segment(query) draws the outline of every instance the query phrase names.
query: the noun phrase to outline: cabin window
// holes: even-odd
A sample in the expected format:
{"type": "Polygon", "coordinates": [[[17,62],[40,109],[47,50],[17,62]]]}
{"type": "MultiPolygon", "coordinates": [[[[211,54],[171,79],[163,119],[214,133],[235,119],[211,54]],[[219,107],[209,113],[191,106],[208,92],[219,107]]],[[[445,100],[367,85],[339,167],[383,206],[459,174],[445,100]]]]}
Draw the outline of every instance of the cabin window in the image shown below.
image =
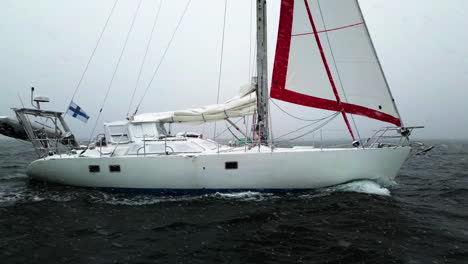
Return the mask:
{"type": "Polygon", "coordinates": [[[108,128],[110,136],[110,141],[114,143],[125,143],[129,142],[128,134],[126,125],[109,125],[108,128]]]}
{"type": "Polygon", "coordinates": [[[93,173],[97,173],[100,172],[100,168],[99,165],[89,165],[88,168],[89,168],[89,172],[93,173]]]}
{"type": "Polygon", "coordinates": [[[109,165],[109,171],[112,172],[120,172],[121,170],[120,165],[109,165]]]}
{"type": "Polygon", "coordinates": [[[228,161],[230,162],[225,162],[225,169],[227,170],[234,169],[238,169],[238,162],[232,161],[228,161]]]}
{"type": "Polygon", "coordinates": [[[132,125],[132,127],[133,135],[138,138],[154,138],[157,136],[156,127],[154,123],[146,123],[142,124],[136,124],[132,125]]]}

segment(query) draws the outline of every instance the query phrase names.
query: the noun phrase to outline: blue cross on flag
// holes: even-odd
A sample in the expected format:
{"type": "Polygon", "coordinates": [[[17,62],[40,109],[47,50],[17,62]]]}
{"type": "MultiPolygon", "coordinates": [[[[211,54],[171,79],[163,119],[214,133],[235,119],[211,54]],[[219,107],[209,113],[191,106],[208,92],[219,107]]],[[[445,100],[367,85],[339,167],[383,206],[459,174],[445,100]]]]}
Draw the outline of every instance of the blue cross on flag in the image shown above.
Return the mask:
{"type": "Polygon", "coordinates": [[[89,116],[76,104],[72,101],[69,106],[67,111],[66,114],[70,115],[75,118],[85,123],[87,123],[89,116]]]}

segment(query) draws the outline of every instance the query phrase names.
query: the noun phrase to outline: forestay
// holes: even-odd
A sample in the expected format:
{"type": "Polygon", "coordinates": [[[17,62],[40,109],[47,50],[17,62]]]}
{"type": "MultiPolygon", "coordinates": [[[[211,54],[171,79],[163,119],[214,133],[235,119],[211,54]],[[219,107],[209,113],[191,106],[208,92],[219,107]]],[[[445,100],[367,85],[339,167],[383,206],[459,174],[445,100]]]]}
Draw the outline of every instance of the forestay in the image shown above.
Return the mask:
{"type": "Polygon", "coordinates": [[[271,97],[296,104],[323,109],[342,112],[346,120],[346,113],[361,115],[401,126],[401,121],[377,57],[358,4],[356,0],[282,0],[277,46],[272,79],[271,97]]]}
{"type": "Polygon", "coordinates": [[[139,122],[149,122],[172,123],[199,123],[222,120],[228,118],[242,117],[244,116],[253,114],[256,109],[256,94],[253,86],[248,85],[241,88],[241,94],[229,100],[222,104],[217,104],[196,108],[166,112],[152,113],[144,113],[133,117],[132,123],[139,122]]]}

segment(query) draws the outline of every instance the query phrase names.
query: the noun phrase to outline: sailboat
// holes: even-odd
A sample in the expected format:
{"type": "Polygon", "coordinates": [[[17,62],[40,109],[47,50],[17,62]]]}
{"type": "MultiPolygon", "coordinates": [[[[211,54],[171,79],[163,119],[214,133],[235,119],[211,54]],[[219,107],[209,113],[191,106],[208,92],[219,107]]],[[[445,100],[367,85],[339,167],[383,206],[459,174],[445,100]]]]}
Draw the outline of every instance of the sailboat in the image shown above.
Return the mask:
{"type": "Polygon", "coordinates": [[[376,181],[384,184],[393,181],[411,151],[409,137],[414,127],[405,127],[403,123],[376,53],[357,0],[282,0],[279,21],[279,27],[270,92],[267,64],[267,45],[266,0],[257,0],[257,75],[250,84],[242,88],[238,96],[224,103],[197,108],[158,113],[145,113],[132,115],[129,119],[104,124],[105,133],[99,136],[88,145],[81,145],[76,141],[61,112],[40,110],[41,101],[36,99],[37,107],[15,109],[16,114],[40,158],[32,162],[27,169],[27,174],[32,178],[60,184],[111,190],[147,191],[166,194],[178,194],[252,190],[256,191],[279,192],[300,191],[326,187],[363,179],[376,181]],[[308,107],[331,111],[331,118],[343,118],[353,142],[349,147],[333,148],[317,148],[310,146],[277,147],[271,136],[269,105],[270,98],[308,107]],[[172,124],[197,124],[224,120],[237,127],[230,119],[254,116],[254,136],[250,137],[241,144],[222,144],[196,133],[181,132],[174,135],[167,128],[172,124]],[[349,118],[354,114],[394,125],[380,130],[366,141],[357,138],[349,118]],[[49,118],[55,125],[56,136],[51,136],[32,126],[27,116],[49,118]],[[395,139],[391,143],[381,142],[389,138],[395,139]]]}

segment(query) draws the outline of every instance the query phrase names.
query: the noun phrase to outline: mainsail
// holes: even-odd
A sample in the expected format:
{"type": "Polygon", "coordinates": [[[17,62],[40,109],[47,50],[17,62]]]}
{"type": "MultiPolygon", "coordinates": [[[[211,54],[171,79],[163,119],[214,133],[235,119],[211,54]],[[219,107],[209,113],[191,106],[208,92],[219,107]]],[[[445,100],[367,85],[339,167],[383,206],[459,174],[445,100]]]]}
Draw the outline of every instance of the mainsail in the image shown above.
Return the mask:
{"type": "Polygon", "coordinates": [[[149,122],[170,123],[190,123],[195,124],[207,122],[223,120],[228,118],[243,117],[247,115],[252,115],[256,109],[256,96],[255,87],[250,85],[241,86],[241,93],[222,104],[211,105],[195,108],[174,111],[154,113],[147,113],[136,115],[132,118],[132,122],[141,123],[149,122]]]}
{"type": "Polygon", "coordinates": [[[356,114],[401,126],[401,120],[376,54],[357,0],[282,0],[277,46],[272,79],[271,94],[272,98],[310,107],[342,112],[349,129],[352,134],[346,114],[356,114]]]}

